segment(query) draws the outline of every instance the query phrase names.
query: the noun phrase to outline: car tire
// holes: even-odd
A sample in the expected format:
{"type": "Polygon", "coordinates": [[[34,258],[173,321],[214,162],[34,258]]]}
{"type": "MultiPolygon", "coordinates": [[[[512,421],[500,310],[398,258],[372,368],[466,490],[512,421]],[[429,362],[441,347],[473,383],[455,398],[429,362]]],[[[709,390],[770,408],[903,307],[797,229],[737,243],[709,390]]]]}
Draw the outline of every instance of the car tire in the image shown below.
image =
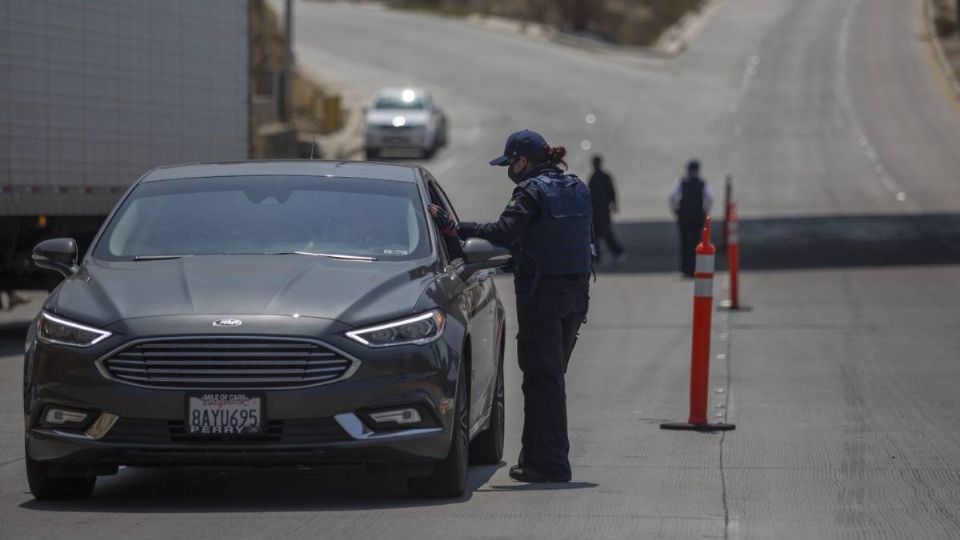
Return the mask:
{"type": "Polygon", "coordinates": [[[34,497],[39,500],[60,500],[83,499],[92,495],[96,481],[96,476],[63,477],[50,475],[50,465],[32,459],[28,456],[26,460],[27,478],[30,490],[34,497]]]}
{"type": "Polygon", "coordinates": [[[456,409],[453,426],[450,450],[447,457],[435,464],[433,475],[426,477],[412,477],[407,480],[409,492],[415,496],[435,498],[445,497],[450,498],[463,496],[466,491],[470,447],[469,436],[469,397],[467,380],[469,376],[464,372],[459,378],[456,394],[456,409]]]}
{"type": "Polygon", "coordinates": [[[501,337],[499,350],[498,367],[495,384],[494,397],[491,403],[489,414],[489,426],[475,437],[470,448],[470,464],[481,464],[486,465],[499,464],[503,457],[505,422],[505,399],[503,366],[504,348],[504,342],[501,337]]]}

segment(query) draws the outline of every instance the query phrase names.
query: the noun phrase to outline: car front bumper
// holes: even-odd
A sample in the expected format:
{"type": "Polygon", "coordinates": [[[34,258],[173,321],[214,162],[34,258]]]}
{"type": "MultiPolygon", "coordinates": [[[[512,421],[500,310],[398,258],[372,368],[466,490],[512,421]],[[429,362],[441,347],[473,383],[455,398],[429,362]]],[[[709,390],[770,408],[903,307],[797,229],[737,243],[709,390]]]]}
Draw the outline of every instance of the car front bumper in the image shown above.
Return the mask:
{"type": "MultiPolygon", "coordinates": [[[[32,459],[70,467],[107,468],[120,465],[295,465],[318,464],[422,463],[444,459],[449,449],[459,357],[444,339],[425,345],[377,349],[367,348],[342,336],[343,328],[327,326],[323,328],[301,328],[297,335],[324,336],[319,340],[360,361],[358,367],[348,378],[328,384],[300,388],[252,389],[264,398],[265,433],[248,437],[211,436],[197,437],[184,434],[187,394],[198,390],[141,387],[107,378],[97,363],[128,342],[145,335],[134,328],[90,349],[76,349],[34,342],[27,354],[25,389],[26,454],[32,459]],[[364,410],[416,406],[427,417],[420,426],[377,429],[365,421],[364,410]],[[98,422],[80,429],[66,429],[42,424],[43,413],[50,405],[89,412],[98,422]]],[[[280,329],[270,327],[274,321],[250,321],[258,336],[277,336],[280,329]]],[[[321,324],[300,320],[299,325],[321,324]]],[[[282,333],[289,338],[290,327],[282,333]]]]}
{"type": "Polygon", "coordinates": [[[26,447],[28,456],[32,459],[73,469],[106,470],[120,465],[139,466],[182,466],[193,465],[216,466],[285,466],[341,464],[348,465],[393,464],[402,465],[434,462],[446,456],[450,442],[449,434],[441,428],[413,434],[395,433],[387,439],[290,444],[274,443],[175,443],[153,444],[112,442],[109,437],[103,440],[85,440],[75,436],[58,435],[47,430],[35,429],[28,432],[26,447]]]}
{"type": "Polygon", "coordinates": [[[393,130],[387,128],[375,130],[367,130],[365,137],[365,146],[368,148],[411,149],[427,150],[433,145],[433,138],[427,130],[423,129],[415,129],[405,130],[401,129],[393,130]]]}

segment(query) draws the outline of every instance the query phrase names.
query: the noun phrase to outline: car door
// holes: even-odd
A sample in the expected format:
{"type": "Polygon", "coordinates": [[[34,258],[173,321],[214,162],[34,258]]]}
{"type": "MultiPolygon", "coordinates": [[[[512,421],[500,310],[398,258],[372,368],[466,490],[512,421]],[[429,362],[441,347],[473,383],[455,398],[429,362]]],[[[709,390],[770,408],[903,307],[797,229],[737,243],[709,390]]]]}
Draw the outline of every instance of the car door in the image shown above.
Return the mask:
{"type": "MultiPolygon", "coordinates": [[[[496,295],[492,280],[493,270],[481,270],[468,277],[463,283],[462,295],[466,305],[469,318],[468,325],[471,341],[472,372],[471,377],[471,429],[477,428],[479,421],[485,419],[492,396],[492,385],[496,371],[496,356],[499,351],[496,341],[498,329],[494,323],[497,308],[496,295]]],[[[458,221],[455,210],[437,181],[433,177],[428,177],[428,184],[432,202],[445,209],[454,220],[458,221]]],[[[455,246],[448,244],[448,251],[458,251],[449,255],[454,258],[462,256],[458,239],[455,246]]]]}

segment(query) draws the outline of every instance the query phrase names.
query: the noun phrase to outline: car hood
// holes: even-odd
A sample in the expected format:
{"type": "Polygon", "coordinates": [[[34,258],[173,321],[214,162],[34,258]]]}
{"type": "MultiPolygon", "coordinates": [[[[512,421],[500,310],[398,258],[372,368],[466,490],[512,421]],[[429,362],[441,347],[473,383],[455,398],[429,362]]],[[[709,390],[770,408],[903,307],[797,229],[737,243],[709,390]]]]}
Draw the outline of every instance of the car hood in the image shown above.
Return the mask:
{"type": "Polygon", "coordinates": [[[383,126],[392,126],[393,119],[396,117],[404,117],[406,126],[420,126],[427,125],[430,119],[430,115],[427,111],[419,110],[391,109],[378,109],[368,111],[366,118],[368,124],[383,126]]]}
{"type": "Polygon", "coordinates": [[[300,255],[250,256],[188,256],[182,259],[133,262],[88,261],[77,274],[64,282],[48,302],[47,308],[63,316],[91,324],[106,325],[131,318],[186,315],[236,316],[249,315],[294,315],[332,319],[354,326],[405,316],[413,312],[423,292],[435,278],[435,267],[429,262],[348,261],[300,255]]]}

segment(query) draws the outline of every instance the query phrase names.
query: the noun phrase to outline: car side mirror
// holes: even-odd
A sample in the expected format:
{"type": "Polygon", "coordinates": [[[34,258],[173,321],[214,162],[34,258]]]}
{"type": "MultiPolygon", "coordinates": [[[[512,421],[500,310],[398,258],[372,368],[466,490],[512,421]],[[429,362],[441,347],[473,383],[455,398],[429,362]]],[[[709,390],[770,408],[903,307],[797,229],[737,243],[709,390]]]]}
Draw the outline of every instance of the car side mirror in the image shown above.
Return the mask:
{"type": "Polygon", "coordinates": [[[465,263],[465,267],[462,276],[465,278],[482,269],[495,268],[503,266],[509,263],[511,256],[509,250],[501,246],[495,245],[486,240],[478,238],[470,238],[465,243],[463,247],[463,258],[465,263]]]}
{"type": "Polygon", "coordinates": [[[43,241],[35,246],[32,253],[32,260],[38,267],[59,272],[65,277],[69,277],[79,269],[77,264],[78,256],[78,249],[76,241],[71,238],[57,238],[43,241]]]}

